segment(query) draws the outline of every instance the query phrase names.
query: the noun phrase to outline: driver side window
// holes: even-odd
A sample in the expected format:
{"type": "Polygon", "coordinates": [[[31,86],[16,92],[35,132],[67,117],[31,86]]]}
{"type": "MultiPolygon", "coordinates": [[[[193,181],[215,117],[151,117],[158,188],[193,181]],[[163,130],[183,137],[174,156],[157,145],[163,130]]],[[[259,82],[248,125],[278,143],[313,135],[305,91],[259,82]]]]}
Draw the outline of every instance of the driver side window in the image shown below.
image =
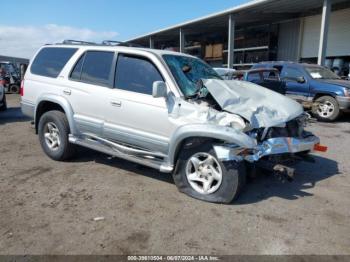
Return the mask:
{"type": "Polygon", "coordinates": [[[150,95],[152,95],[153,82],[158,81],[164,81],[163,78],[153,63],[146,58],[121,54],[119,54],[117,63],[115,79],[115,83],[114,87],[120,89],[128,91],[140,93],[150,95]]]}
{"type": "Polygon", "coordinates": [[[297,69],[292,68],[288,67],[285,67],[282,73],[282,79],[285,80],[290,81],[294,81],[296,82],[298,77],[303,77],[303,73],[297,69]]]}

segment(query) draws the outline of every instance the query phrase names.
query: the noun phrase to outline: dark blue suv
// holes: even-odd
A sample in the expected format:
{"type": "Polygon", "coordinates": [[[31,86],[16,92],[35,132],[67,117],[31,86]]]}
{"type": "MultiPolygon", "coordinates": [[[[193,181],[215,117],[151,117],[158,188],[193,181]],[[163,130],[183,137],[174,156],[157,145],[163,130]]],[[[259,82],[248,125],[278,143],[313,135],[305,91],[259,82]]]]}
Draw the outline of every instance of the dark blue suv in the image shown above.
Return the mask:
{"type": "Polygon", "coordinates": [[[286,82],[286,95],[302,103],[306,107],[310,108],[314,116],[323,121],[333,121],[338,118],[342,111],[348,111],[350,108],[350,81],[343,80],[331,71],[324,67],[318,65],[288,62],[261,62],[261,63],[254,65],[253,68],[277,68],[281,73],[281,79],[286,82]]]}

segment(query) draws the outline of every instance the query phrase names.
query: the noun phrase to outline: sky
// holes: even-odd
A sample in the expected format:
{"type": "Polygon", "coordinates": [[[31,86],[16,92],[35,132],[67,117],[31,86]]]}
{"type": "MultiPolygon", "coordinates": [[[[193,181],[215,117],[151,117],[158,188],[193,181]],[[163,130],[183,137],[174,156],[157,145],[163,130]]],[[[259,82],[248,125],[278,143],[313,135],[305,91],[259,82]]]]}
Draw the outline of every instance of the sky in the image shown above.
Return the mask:
{"type": "Polygon", "coordinates": [[[70,39],[90,41],[115,40],[124,41],[137,36],[193,19],[226,9],[250,1],[248,0],[178,0],[174,1],[166,0],[55,0],[13,0],[11,1],[2,1],[1,6],[0,35],[0,55],[4,55],[27,58],[31,58],[39,47],[47,43],[56,43],[66,39],[70,39]]]}

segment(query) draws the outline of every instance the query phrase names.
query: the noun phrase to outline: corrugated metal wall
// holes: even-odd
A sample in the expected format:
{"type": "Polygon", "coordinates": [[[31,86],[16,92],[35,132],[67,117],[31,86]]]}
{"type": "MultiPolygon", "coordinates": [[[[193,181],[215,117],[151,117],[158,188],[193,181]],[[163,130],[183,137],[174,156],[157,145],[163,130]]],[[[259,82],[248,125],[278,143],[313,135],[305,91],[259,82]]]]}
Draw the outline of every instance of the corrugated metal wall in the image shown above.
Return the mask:
{"type": "MultiPolygon", "coordinates": [[[[350,56],[350,9],[346,9],[337,11],[331,13],[328,37],[327,56],[350,56]]],[[[321,15],[316,15],[318,16],[313,16],[304,18],[304,27],[301,50],[301,57],[305,58],[318,57],[318,52],[320,33],[321,19],[321,15]]]]}
{"type": "Polygon", "coordinates": [[[279,24],[279,30],[278,51],[278,55],[277,53],[278,60],[289,61],[298,61],[299,57],[298,58],[299,54],[298,55],[299,50],[298,45],[299,47],[300,27],[300,20],[292,20],[294,21],[290,21],[279,24]]]}

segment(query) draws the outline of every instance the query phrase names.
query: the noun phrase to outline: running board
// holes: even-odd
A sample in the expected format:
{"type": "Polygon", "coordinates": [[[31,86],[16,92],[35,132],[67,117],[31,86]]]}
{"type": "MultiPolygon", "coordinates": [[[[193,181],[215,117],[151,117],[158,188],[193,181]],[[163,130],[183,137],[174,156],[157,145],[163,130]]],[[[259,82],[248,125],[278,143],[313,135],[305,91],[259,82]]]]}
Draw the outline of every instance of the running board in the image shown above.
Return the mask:
{"type": "Polygon", "coordinates": [[[156,152],[151,152],[138,149],[132,148],[109,141],[105,139],[100,138],[93,135],[85,135],[84,134],[85,138],[79,138],[69,134],[69,142],[74,144],[89,148],[103,153],[130,161],[153,168],[165,173],[169,173],[173,171],[173,166],[168,165],[163,163],[162,159],[166,158],[166,155],[156,152]]]}

